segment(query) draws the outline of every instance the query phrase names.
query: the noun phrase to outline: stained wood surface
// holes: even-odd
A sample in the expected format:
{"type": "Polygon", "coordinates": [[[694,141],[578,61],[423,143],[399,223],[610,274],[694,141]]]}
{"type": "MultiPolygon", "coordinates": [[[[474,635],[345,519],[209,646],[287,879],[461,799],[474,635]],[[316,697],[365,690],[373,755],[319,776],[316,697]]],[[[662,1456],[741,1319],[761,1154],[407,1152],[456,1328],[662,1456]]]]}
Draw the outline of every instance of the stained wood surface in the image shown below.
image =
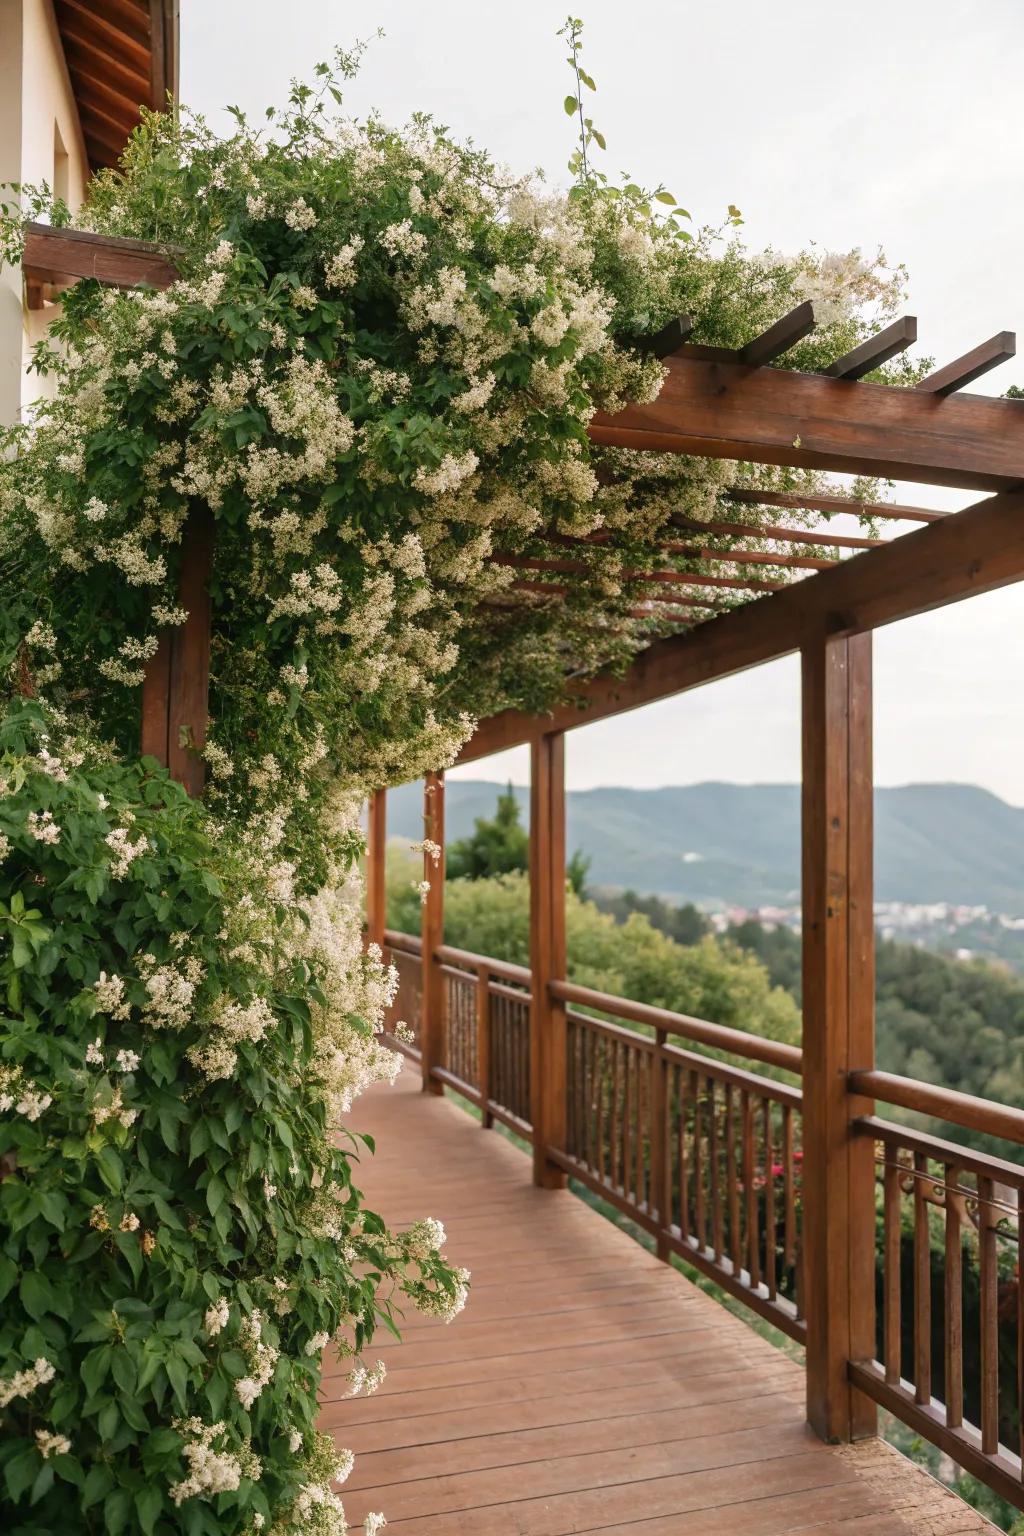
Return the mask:
{"type": "Polygon", "coordinates": [[[352,1124],[377,1136],[378,1152],[356,1175],[370,1205],[396,1226],[428,1214],[446,1222],[452,1259],[473,1269],[473,1289],[466,1312],[449,1326],[408,1314],[401,1345],[382,1335],[368,1356],[385,1358],[389,1373],[379,1393],[368,1399],[344,1399],[346,1364],[326,1363],[321,1424],[358,1458],[343,1495],[352,1526],[379,1509],[400,1536],[565,1536],[569,1533],[641,1532],[643,1536],[783,1536],[798,1531],[823,1536],[947,1536],[995,1529],[928,1477],[878,1442],[843,1448],[825,1446],[804,1426],[802,1369],[568,1192],[533,1187],[528,1158],[496,1132],[482,1137],[476,1122],[450,1101],[421,1094],[417,1075],[407,1071],[393,1089],[373,1089],[355,1108],[352,1124]]]}

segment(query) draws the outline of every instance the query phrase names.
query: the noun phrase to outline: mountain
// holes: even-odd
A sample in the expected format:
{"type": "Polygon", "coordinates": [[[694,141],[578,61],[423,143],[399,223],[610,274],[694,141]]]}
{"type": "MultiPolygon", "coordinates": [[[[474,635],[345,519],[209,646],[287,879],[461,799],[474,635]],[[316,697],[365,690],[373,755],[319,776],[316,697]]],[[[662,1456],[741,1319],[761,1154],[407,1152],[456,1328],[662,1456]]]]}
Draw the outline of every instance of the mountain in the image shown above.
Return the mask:
{"type": "MultiPolygon", "coordinates": [[[[568,850],[580,849],[591,858],[590,883],[711,905],[793,905],[799,897],[800,790],[796,785],[741,785],[713,782],[648,790],[612,787],[570,792],[567,797],[568,850]]],[[[981,905],[1005,914],[1024,915],[1024,811],[977,787],[963,784],[920,784],[875,790],[876,900],[981,905]]],[[[447,837],[450,841],[470,833],[475,818],[492,816],[501,783],[451,779],[446,792],[447,837]]],[[[422,836],[420,785],[405,785],[388,795],[388,833],[414,840],[422,836]]],[[[528,818],[528,790],[516,788],[525,823],[528,818]]]]}

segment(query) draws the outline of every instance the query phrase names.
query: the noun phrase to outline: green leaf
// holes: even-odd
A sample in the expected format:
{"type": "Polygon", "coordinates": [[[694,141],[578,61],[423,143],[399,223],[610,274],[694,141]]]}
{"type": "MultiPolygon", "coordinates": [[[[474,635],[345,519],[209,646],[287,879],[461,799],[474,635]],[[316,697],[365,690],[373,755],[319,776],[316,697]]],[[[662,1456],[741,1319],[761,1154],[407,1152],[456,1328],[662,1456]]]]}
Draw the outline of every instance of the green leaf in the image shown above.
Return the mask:
{"type": "Polygon", "coordinates": [[[654,193],[655,199],[662,203],[675,206],[676,200],[669,191],[663,189],[654,193]]]}
{"type": "Polygon", "coordinates": [[[32,1484],[38,1472],[40,1460],[39,1453],[34,1444],[30,1444],[15,1454],[8,1462],[5,1469],[5,1480],[8,1491],[12,1500],[17,1502],[21,1496],[32,1484]]]}
{"type": "Polygon", "coordinates": [[[574,96],[569,95],[565,97],[564,102],[565,111],[567,115],[572,116],[579,109],[580,103],[578,99],[574,96]]]}
{"type": "Polygon", "coordinates": [[[135,1503],[140,1525],[145,1536],[151,1536],[163,1506],[163,1493],[157,1485],[149,1483],[137,1493],[135,1503]]]}
{"type": "Polygon", "coordinates": [[[19,1297],[27,1313],[36,1321],[40,1320],[50,1308],[53,1298],[52,1285],[40,1271],[32,1270],[25,1273],[22,1277],[19,1289],[19,1297]]]}

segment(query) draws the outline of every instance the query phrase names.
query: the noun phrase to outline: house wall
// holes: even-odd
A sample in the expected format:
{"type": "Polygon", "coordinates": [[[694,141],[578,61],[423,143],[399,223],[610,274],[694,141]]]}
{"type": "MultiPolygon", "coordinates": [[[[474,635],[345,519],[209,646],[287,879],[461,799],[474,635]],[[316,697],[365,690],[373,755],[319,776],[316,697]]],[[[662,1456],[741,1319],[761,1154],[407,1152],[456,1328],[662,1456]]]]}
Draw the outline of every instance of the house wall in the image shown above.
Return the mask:
{"type": "MultiPolygon", "coordinates": [[[[0,181],[46,182],[63,196],[74,211],[81,203],[89,173],[77,112],[50,0],[0,0],[0,181]]],[[[0,421],[8,424],[19,418],[32,402],[48,392],[48,381],[25,372],[34,344],[43,337],[57,310],[52,306],[30,312],[25,305],[20,271],[6,270],[0,276],[0,421]]]]}

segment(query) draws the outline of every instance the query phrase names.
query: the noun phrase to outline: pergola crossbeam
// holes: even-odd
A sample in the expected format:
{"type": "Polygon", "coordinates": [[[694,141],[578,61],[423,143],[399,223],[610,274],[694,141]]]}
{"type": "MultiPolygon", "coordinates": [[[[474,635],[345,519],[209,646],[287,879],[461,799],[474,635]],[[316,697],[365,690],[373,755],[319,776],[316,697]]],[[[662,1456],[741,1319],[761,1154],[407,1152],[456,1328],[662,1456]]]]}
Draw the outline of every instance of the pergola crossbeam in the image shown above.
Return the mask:
{"type": "Polygon", "coordinates": [[[820,512],[828,514],[848,514],[852,516],[927,523],[938,521],[949,514],[940,511],[893,503],[866,502],[835,495],[816,495],[741,488],[735,488],[726,494],[730,501],[746,505],[761,505],[820,512]]]}
{"type": "Polygon", "coordinates": [[[663,360],[677,351],[686,343],[694,328],[694,319],[688,315],[682,315],[670,321],[656,333],[636,339],[632,344],[635,350],[663,360]]]}
{"type": "Polygon", "coordinates": [[[926,377],[916,386],[918,390],[944,396],[963,388],[992,369],[1015,356],[1016,350],[1015,332],[1001,331],[958,359],[926,377]]]}
{"type": "Polygon", "coordinates": [[[914,343],[917,338],[917,319],[912,316],[904,316],[839,358],[824,371],[825,376],[848,381],[858,381],[868,373],[880,367],[914,343]]]}
{"type": "Polygon", "coordinates": [[[750,366],[764,365],[783,355],[813,330],[817,323],[813,301],[805,301],[781,318],[761,334],[754,338],[738,351],[738,360],[750,366]]]}

